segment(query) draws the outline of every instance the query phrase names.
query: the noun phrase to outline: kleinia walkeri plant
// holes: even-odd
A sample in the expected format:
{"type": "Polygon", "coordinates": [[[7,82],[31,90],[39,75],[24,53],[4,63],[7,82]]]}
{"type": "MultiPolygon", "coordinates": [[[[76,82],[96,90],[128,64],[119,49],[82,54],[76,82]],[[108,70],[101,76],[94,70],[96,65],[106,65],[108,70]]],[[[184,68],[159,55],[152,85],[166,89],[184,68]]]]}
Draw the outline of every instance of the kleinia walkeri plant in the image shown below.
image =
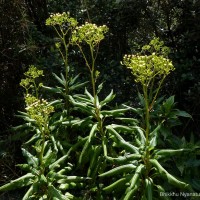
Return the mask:
{"type": "Polygon", "coordinates": [[[61,58],[64,68],[65,76],[61,72],[60,76],[53,74],[59,85],[54,87],[43,86],[40,80],[43,76],[43,71],[32,65],[25,74],[25,78],[21,80],[20,84],[25,90],[25,111],[20,113],[20,117],[24,119],[26,123],[15,128],[17,131],[25,130],[24,132],[29,139],[23,144],[22,152],[28,163],[18,165],[29,173],[0,187],[0,192],[29,186],[22,200],[31,199],[62,200],[69,199],[73,200],[86,199],[113,199],[130,200],[134,199],[149,200],[160,200],[159,194],[168,190],[172,184],[177,190],[193,192],[192,187],[182,179],[175,176],[167,167],[172,161],[171,157],[180,155],[194,150],[184,147],[166,149],[162,135],[162,129],[170,119],[176,120],[179,116],[191,117],[190,115],[173,108],[175,97],[170,97],[165,101],[158,98],[165,79],[175,68],[168,57],[169,49],[157,37],[143,47],[141,53],[134,55],[125,55],[121,63],[130,70],[139,89],[140,109],[125,105],[111,109],[108,105],[115,97],[113,90],[101,101],[98,95],[103,88],[103,84],[97,85],[97,80],[100,73],[96,68],[96,62],[100,44],[108,31],[108,27],[104,25],[100,26],[87,22],[79,27],[77,20],[71,17],[69,13],[63,13],[51,14],[46,21],[47,26],[53,27],[57,35],[55,45],[61,58]],[[71,77],[69,53],[75,44],[78,47],[87,68],[90,74],[91,92],[86,88],[84,94],[76,93],[77,89],[88,84],[77,82],[79,75],[71,77]],[[42,89],[48,90],[51,102],[43,98],[42,89]],[[139,117],[133,118],[126,115],[126,111],[139,117]],[[79,197],[75,197],[72,193],[79,197]]]}
{"type": "MultiPolygon", "coordinates": [[[[112,176],[114,181],[108,186],[103,189],[106,193],[111,193],[116,197],[124,200],[141,199],[154,200],[159,198],[159,193],[165,191],[164,185],[161,179],[166,180],[168,184],[180,189],[182,191],[193,191],[190,185],[181,180],[180,180],[166,170],[163,166],[163,160],[165,162],[170,161],[171,156],[178,155],[185,151],[189,151],[191,150],[186,148],[178,149],[161,149],[157,146],[161,138],[161,128],[164,122],[154,123],[153,119],[151,119],[151,112],[154,112],[154,107],[160,90],[164,80],[174,69],[172,62],[166,57],[166,48],[156,37],[156,41],[152,40],[147,49],[155,50],[147,55],[140,54],[134,55],[125,55],[121,63],[131,70],[135,80],[142,87],[142,94],[139,95],[142,100],[143,109],[137,109],[127,106],[130,110],[140,115],[144,115],[145,122],[141,125],[140,120],[124,118],[121,120],[129,125],[119,125],[113,124],[106,127],[114,146],[125,150],[119,151],[121,155],[117,157],[113,152],[105,151],[107,160],[115,164],[117,166],[110,170],[99,175],[102,178],[112,176]],[[131,141],[127,134],[135,134],[135,139],[131,141]],[[123,137],[124,133],[126,137],[126,141],[123,137]]],[[[107,145],[103,146],[107,149],[107,145]]]]}

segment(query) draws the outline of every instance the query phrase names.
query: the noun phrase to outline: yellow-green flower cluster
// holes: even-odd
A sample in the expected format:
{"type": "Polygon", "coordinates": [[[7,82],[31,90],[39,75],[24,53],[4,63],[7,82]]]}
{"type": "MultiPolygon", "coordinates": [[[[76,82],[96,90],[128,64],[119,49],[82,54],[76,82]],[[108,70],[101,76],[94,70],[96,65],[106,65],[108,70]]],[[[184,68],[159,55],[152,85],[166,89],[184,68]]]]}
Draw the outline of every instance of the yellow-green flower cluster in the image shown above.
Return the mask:
{"type": "MultiPolygon", "coordinates": [[[[29,88],[33,88],[34,87],[35,79],[39,77],[44,76],[43,74],[43,70],[38,70],[37,67],[36,67],[33,65],[31,65],[28,70],[28,71],[23,74],[28,78],[26,78],[21,80],[20,85],[21,86],[25,88],[27,91],[29,88]]],[[[39,86],[40,88],[42,85],[42,83],[40,83],[39,86]]]]}
{"type": "Polygon", "coordinates": [[[69,26],[72,27],[76,27],[78,23],[77,20],[69,16],[71,15],[68,13],[63,12],[62,14],[58,13],[50,15],[50,16],[46,21],[46,25],[50,26],[61,25],[67,24],[68,28],[69,26]]]}
{"type": "Polygon", "coordinates": [[[50,114],[50,113],[54,112],[54,107],[50,105],[49,104],[46,100],[42,99],[41,100],[36,98],[36,97],[29,94],[25,97],[25,100],[27,107],[26,106],[27,113],[30,117],[31,119],[35,120],[36,124],[40,127],[43,127],[47,122],[48,118],[50,114]]]}
{"type": "Polygon", "coordinates": [[[139,56],[141,55],[125,55],[123,59],[122,64],[131,69],[132,71],[132,73],[135,77],[135,81],[138,82],[142,83],[142,85],[147,84],[151,81],[151,79],[155,77],[156,76],[163,77],[169,74],[171,72],[170,71],[174,70],[174,67],[172,63],[169,59],[165,58],[162,56],[158,56],[154,53],[150,55],[139,56]]]}
{"type": "Polygon", "coordinates": [[[43,70],[38,70],[37,67],[36,67],[33,65],[30,66],[28,71],[24,73],[26,76],[34,79],[39,77],[42,76],[43,76],[43,70]]]}
{"type": "Polygon", "coordinates": [[[166,57],[167,57],[170,52],[170,48],[164,45],[164,42],[162,41],[158,38],[153,38],[148,45],[143,46],[142,49],[143,52],[155,53],[157,55],[162,55],[166,57]]]}
{"type": "Polygon", "coordinates": [[[93,46],[93,47],[97,45],[100,41],[104,39],[105,36],[104,36],[108,31],[108,27],[106,25],[100,26],[95,25],[97,24],[92,24],[87,22],[83,25],[78,27],[73,31],[72,36],[72,40],[71,38],[72,43],[78,43],[85,42],[89,45],[93,46]]]}

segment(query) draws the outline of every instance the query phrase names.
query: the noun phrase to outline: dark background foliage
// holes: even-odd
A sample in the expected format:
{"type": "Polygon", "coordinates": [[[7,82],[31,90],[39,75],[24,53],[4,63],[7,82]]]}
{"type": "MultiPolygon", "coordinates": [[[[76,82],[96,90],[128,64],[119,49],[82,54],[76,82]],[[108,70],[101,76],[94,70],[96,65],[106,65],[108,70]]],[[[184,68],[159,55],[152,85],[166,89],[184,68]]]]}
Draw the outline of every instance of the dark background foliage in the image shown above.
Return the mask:
{"type": "MultiPolygon", "coordinates": [[[[136,53],[143,45],[148,43],[154,36],[160,37],[171,50],[170,56],[175,66],[176,70],[171,74],[163,88],[162,92],[168,96],[175,95],[179,108],[185,110],[193,116],[193,120],[183,121],[183,126],[176,130],[177,134],[186,136],[193,132],[198,138],[200,125],[199,115],[200,107],[200,43],[200,1],[190,0],[162,0],[82,0],[60,0],[56,1],[52,0],[17,0],[9,1],[1,0],[0,3],[0,109],[0,140],[7,139],[11,134],[15,134],[10,131],[11,127],[17,125],[20,120],[14,116],[18,110],[23,110],[23,95],[19,83],[29,64],[34,64],[44,69],[46,74],[50,77],[52,71],[60,73],[62,69],[58,53],[54,46],[54,32],[45,26],[45,19],[52,13],[67,11],[81,23],[88,21],[99,25],[106,24],[109,28],[109,33],[101,45],[98,61],[98,70],[101,72],[99,82],[103,81],[106,88],[110,89],[101,95],[107,95],[112,87],[116,95],[115,104],[119,104],[130,101],[135,105],[135,98],[137,94],[137,89],[128,70],[119,63],[125,53],[136,53]]],[[[71,51],[70,63],[74,69],[74,74],[81,73],[84,80],[84,67],[81,66],[81,58],[79,54],[71,51]]],[[[6,144],[8,150],[4,149],[0,142],[0,153],[5,152],[13,151],[13,143],[8,141],[6,144]]],[[[51,79],[47,79],[46,84],[52,85],[51,79]]]]}

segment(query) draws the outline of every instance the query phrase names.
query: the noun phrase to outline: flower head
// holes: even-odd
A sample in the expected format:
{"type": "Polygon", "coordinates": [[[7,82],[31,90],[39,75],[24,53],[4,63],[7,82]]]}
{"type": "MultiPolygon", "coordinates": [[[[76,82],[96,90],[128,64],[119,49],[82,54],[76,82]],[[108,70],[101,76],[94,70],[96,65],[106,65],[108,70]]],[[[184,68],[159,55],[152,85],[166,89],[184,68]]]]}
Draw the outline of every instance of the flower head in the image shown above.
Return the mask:
{"type": "Polygon", "coordinates": [[[77,20],[69,16],[71,15],[68,13],[63,12],[62,14],[58,13],[50,15],[50,16],[46,21],[46,25],[50,26],[61,25],[67,24],[68,27],[76,27],[78,23],[77,20]]]}
{"type": "Polygon", "coordinates": [[[122,64],[131,69],[132,73],[135,77],[135,81],[143,84],[147,84],[150,80],[156,76],[165,76],[169,74],[170,72],[174,70],[174,67],[172,63],[169,59],[165,58],[162,56],[158,56],[153,53],[154,54],[148,55],[150,56],[144,55],[145,56],[139,55],[125,55],[123,59],[122,64]]]}
{"type": "Polygon", "coordinates": [[[29,94],[27,94],[25,98],[25,101],[27,106],[26,108],[27,112],[31,119],[35,120],[36,124],[40,127],[44,126],[49,116],[53,111],[54,113],[54,107],[50,105],[49,104],[46,100],[42,99],[38,99],[34,96],[29,94]]]}
{"type": "Polygon", "coordinates": [[[41,76],[43,76],[43,70],[38,70],[37,67],[33,66],[35,65],[30,65],[30,66],[27,72],[24,73],[24,75],[28,77],[33,79],[37,78],[41,76]]]}
{"type": "Polygon", "coordinates": [[[102,40],[103,40],[105,36],[104,36],[108,31],[108,27],[106,25],[100,26],[95,25],[97,24],[92,24],[87,22],[83,25],[78,27],[73,31],[72,36],[72,40],[71,38],[72,43],[78,43],[85,42],[90,45],[95,46],[102,40]]]}
{"type": "MultiPolygon", "coordinates": [[[[21,79],[20,86],[21,86],[27,90],[30,88],[33,88],[34,87],[34,83],[35,79],[39,77],[44,76],[43,74],[43,70],[39,70],[33,65],[31,65],[28,70],[28,71],[23,74],[27,77],[25,79],[21,79]]],[[[39,86],[40,88],[42,85],[42,83],[40,83],[39,86]]]]}

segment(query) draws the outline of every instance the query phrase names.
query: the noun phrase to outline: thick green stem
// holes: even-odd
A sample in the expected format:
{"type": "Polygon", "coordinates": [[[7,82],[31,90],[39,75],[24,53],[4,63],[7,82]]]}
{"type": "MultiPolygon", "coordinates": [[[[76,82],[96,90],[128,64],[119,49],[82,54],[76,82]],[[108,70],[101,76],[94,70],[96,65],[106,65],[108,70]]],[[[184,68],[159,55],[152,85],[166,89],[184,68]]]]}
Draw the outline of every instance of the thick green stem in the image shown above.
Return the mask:
{"type": "Polygon", "coordinates": [[[41,150],[39,155],[39,159],[40,165],[41,174],[44,174],[45,170],[45,168],[44,164],[45,164],[43,160],[45,147],[45,139],[46,141],[45,137],[48,133],[49,135],[48,121],[48,117],[45,117],[45,121],[43,129],[42,127],[40,128],[42,139],[41,150]]]}
{"type": "Polygon", "coordinates": [[[153,98],[153,91],[155,79],[155,77],[153,77],[151,81],[150,87],[149,98],[151,102],[153,98]]]}
{"type": "Polygon", "coordinates": [[[162,84],[165,78],[165,76],[164,76],[159,83],[159,85],[156,91],[156,93],[153,98],[153,100],[152,97],[154,95],[152,95],[154,83],[154,79],[152,80],[153,82],[151,83],[150,94],[148,94],[148,85],[150,84],[143,84],[143,89],[145,105],[145,124],[146,128],[145,132],[146,140],[146,149],[144,161],[146,167],[146,171],[145,174],[146,178],[148,178],[151,167],[150,160],[149,142],[150,124],[150,112],[153,107],[156,100],[162,84]],[[149,97],[151,99],[152,99],[151,103],[150,105],[149,101],[149,97]]]}
{"type": "Polygon", "coordinates": [[[65,57],[64,55],[62,56],[63,58],[65,69],[65,81],[66,79],[65,87],[65,91],[66,99],[65,103],[67,111],[67,115],[69,118],[70,114],[70,106],[68,95],[69,97],[69,72],[68,57],[69,43],[66,43],[65,37],[67,32],[68,32],[68,29],[66,33],[64,33],[61,29],[62,33],[62,38],[60,39],[62,39],[65,51],[65,57]]]}
{"type": "MultiPolygon", "coordinates": [[[[90,70],[91,74],[91,78],[92,88],[93,92],[94,100],[95,113],[96,119],[98,122],[98,127],[102,140],[102,145],[104,148],[106,144],[105,143],[105,134],[103,126],[103,120],[100,116],[100,109],[97,104],[97,97],[96,86],[96,82],[95,65],[95,61],[97,56],[98,55],[94,56],[94,48],[91,44],[90,46],[90,50],[92,62],[91,65],[91,69],[90,67],[91,71],[90,70]]],[[[104,150],[105,152],[105,147],[104,150]]]]}
{"type": "Polygon", "coordinates": [[[69,95],[69,73],[68,58],[68,45],[65,44],[65,53],[66,51],[65,59],[64,64],[65,62],[65,80],[66,78],[65,91],[66,95],[69,95]]]}
{"type": "Polygon", "coordinates": [[[36,84],[35,80],[34,78],[33,83],[35,91],[35,95],[38,100],[39,95],[38,92],[38,88],[36,84]]]}
{"type": "Polygon", "coordinates": [[[95,117],[98,122],[98,125],[99,131],[102,137],[106,134],[104,134],[103,125],[103,119],[101,119],[100,115],[100,111],[98,106],[97,104],[97,100],[96,83],[95,66],[95,62],[97,55],[98,54],[94,55],[94,48],[91,44],[89,47],[90,47],[91,60],[91,64],[89,64],[88,60],[85,55],[80,45],[78,44],[77,44],[81,52],[86,63],[86,65],[88,68],[90,72],[92,88],[93,98],[94,96],[94,100],[93,104],[94,102],[95,113],[95,117]]]}
{"type": "Polygon", "coordinates": [[[41,129],[42,139],[41,150],[39,156],[40,170],[41,170],[40,173],[43,174],[44,174],[45,168],[44,167],[43,158],[44,154],[45,140],[45,135],[44,130],[41,129]]]}
{"type": "Polygon", "coordinates": [[[106,145],[107,141],[106,143],[106,137],[104,135],[102,138],[102,144],[104,155],[106,158],[107,156],[107,143],[106,145]]]}
{"type": "Polygon", "coordinates": [[[92,88],[94,99],[94,105],[96,108],[97,104],[96,106],[97,102],[96,89],[95,78],[95,74],[93,68],[91,71],[91,78],[92,88]]]}
{"type": "Polygon", "coordinates": [[[95,70],[95,63],[94,52],[94,48],[91,44],[90,46],[90,50],[92,62],[91,65],[91,77],[92,87],[94,99],[95,108],[96,106],[96,97],[97,99],[96,94],[96,88],[95,81],[96,83],[95,70]]]}
{"type": "Polygon", "coordinates": [[[58,46],[58,49],[59,51],[63,60],[65,69],[65,78],[66,82],[65,87],[65,95],[66,95],[65,99],[65,103],[67,111],[67,114],[69,117],[70,113],[70,108],[69,104],[70,104],[68,96],[69,96],[69,72],[68,57],[68,53],[70,42],[70,38],[67,44],[66,39],[66,35],[68,35],[68,33],[71,29],[72,28],[68,28],[65,32],[61,26],[59,26],[59,30],[54,26],[53,26],[57,34],[61,40],[63,45],[64,45],[64,48],[65,52],[64,54],[58,46]]]}
{"type": "Polygon", "coordinates": [[[104,154],[106,154],[107,155],[105,147],[105,132],[103,127],[103,123],[105,121],[101,118],[100,113],[100,109],[97,102],[97,97],[96,84],[96,80],[97,78],[95,72],[95,63],[97,56],[99,46],[97,46],[96,53],[95,55],[94,52],[94,46],[91,44],[89,45],[90,49],[91,60],[91,64],[89,64],[88,60],[83,51],[80,45],[77,43],[78,46],[82,54],[85,61],[86,65],[88,68],[90,72],[92,88],[92,92],[93,94],[94,100],[93,104],[95,109],[95,117],[98,123],[98,129],[101,136],[103,149],[104,149],[104,154]]]}
{"type": "Polygon", "coordinates": [[[157,98],[159,92],[161,88],[163,82],[166,76],[165,75],[159,83],[159,85],[156,91],[156,94],[155,94],[150,106],[149,107],[149,111],[151,111],[151,109],[152,109],[157,98]]]}
{"type": "Polygon", "coordinates": [[[77,43],[77,45],[79,48],[82,54],[85,61],[86,65],[88,68],[91,74],[91,69],[88,61],[80,45],[77,43]]]}
{"type": "Polygon", "coordinates": [[[146,128],[145,132],[146,140],[146,144],[148,147],[149,142],[149,138],[150,124],[150,119],[149,106],[149,102],[148,95],[147,86],[145,85],[143,85],[144,98],[145,102],[145,127],[146,125],[145,129],[146,128]]]}
{"type": "Polygon", "coordinates": [[[149,141],[150,125],[150,120],[149,101],[148,90],[148,86],[144,84],[143,86],[143,90],[145,103],[145,124],[146,128],[145,132],[146,142],[146,150],[144,159],[144,163],[146,167],[146,169],[145,176],[148,177],[149,175],[150,168],[150,164],[149,160],[150,158],[149,145],[149,141]]]}

